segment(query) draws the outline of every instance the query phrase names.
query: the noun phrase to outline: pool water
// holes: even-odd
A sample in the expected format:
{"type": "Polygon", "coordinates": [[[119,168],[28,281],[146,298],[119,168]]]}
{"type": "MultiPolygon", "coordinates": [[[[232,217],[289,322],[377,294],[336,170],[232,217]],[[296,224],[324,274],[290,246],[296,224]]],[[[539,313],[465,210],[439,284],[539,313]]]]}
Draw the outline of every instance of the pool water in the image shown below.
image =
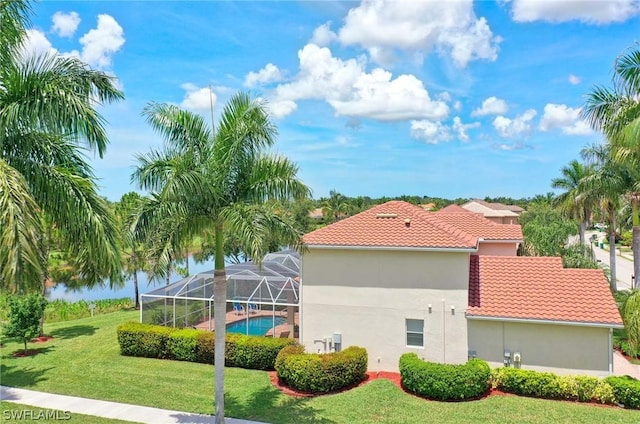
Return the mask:
{"type": "MultiPolygon", "coordinates": [[[[273,327],[273,317],[263,316],[261,317],[257,317],[249,318],[248,325],[248,332],[247,329],[247,321],[245,318],[244,320],[228,324],[225,330],[230,333],[235,333],[246,334],[256,336],[263,336],[273,327]]],[[[286,323],[286,317],[275,317],[275,325],[277,326],[286,323]]]]}

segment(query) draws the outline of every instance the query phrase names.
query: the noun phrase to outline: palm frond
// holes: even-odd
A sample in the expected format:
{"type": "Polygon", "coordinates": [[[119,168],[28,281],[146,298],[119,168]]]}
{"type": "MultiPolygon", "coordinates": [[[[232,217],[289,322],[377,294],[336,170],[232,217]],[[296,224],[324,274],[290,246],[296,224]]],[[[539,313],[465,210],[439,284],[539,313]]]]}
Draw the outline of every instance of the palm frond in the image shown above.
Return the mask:
{"type": "Polygon", "coordinates": [[[40,217],[40,210],[37,204],[30,194],[28,184],[20,173],[0,158],[0,246],[0,289],[12,292],[24,292],[42,285],[44,254],[40,245],[40,236],[43,232],[40,217]]]}

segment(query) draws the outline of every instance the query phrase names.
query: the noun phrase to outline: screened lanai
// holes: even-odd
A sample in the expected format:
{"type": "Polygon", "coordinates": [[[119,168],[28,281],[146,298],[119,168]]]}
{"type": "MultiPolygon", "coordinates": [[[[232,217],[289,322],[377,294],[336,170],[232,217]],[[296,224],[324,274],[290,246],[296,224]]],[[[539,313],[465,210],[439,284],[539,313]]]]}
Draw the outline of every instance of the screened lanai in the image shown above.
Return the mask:
{"type": "MultiPolygon", "coordinates": [[[[261,266],[248,262],[226,266],[227,286],[227,310],[224,318],[229,332],[278,337],[295,337],[298,323],[300,258],[297,252],[289,250],[266,254],[263,260],[261,266]]],[[[176,327],[192,327],[210,330],[214,330],[213,289],[214,274],[212,270],[193,275],[171,284],[141,295],[140,322],[176,327]]]]}

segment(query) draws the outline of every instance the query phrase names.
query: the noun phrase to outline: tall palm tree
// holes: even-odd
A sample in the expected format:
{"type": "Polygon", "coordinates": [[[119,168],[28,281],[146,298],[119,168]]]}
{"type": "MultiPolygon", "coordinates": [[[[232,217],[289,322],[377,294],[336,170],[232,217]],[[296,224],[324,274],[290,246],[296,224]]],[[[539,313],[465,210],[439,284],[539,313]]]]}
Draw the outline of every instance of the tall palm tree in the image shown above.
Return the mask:
{"type": "Polygon", "coordinates": [[[616,255],[615,248],[617,223],[615,218],[622,203],[623,194],[633,185],[633,181],[626,168],[615,161],[609,144],[594,144],[582,150],[581,154],[583,158],[594,165],[594,171],[580,181],[580,191],[598,199],[600,204],[607,219],[608,225],[607,229],[608,233],[609,245],[611,287],[613,291],[617,291],[616,266],[616,255]]]}
{"type": "Polygon", "coordinates": [[[113,79],[104,73],[90,69],[78,59],[47,55],[31,56],[20,53],[31,8],[26,1],[1,1],[0,7],[0,157],[0,289],[22,292],[42,288],[47,264],[46,249],[42,245],[43,236],[42,215],[58,229],[76,270],[75,280],[89,284],[99,284],[107,277],[112,283],[120,280],[120,264],[115,220],[107,202],[98,195],[95,177],[84,156],[86,150],[103,155],[108,143],[104,119],[96,110],[97,105],[123,99],[123,94],[115,88],[113,79]]]}
{"type": "Polygon", "coordinates": [[[580,191],[580,181],[593,172],[593,166],[583,164],[576,160],[572,160],[569,164],[561,169],[562,177],[553,179],[552,184],[553,188],[566,190],[554,199],[554,203],[566,214],[579,222],[579,234],[580,244],[585,245],[585,233],[594,203],[594,198],[580,191]]]}
{"type": "Polygon", "coordinates": [[[335,190],[331,190],[329,194],[329,198],[321,202],[321,207],[325,216],[329,218],[327,223],[332,223],[337,221],[348,215],[351,211],[351,206],[348,202],[348,198],[335,190]]]}
{"type": "Polygon", "coordinates": [[[120,200],[115,206],[115,211],[120,231],[123,263],[123,270],[127,278],[132,278],[134,287],[134,295],[135,309],[139,309],[140,305],[139,300],[139,292],[138,273],[148,269],[144,243],[137,239],[131,227],[131,223],[134,219],[142,201],[141,196],[135,192],[128,192],[123,195],[120,200]]]}
{"type": "Polygon", "coordinates": [[[309,196],[309,190],[297,177],[298,167],[284,157],[263,153],[275,143],[276,129],[271,122],[263,103],[252,99],[247,93],[238,93],[231,98],[224,108],[219,124],[215,131],[207,125],[202,117],[172,105],[151,103],[144,109],[143,114],[147,121],[164,139],[164,148],[138,156],[138,166],[131,178],[142,188],[151,191],[154,205],[139,213],[138,228],[147,233],[164,223],[173,231],[155,231],[158,236],[166,239],[164,254],[159,257],[161,263],[169,261],[174,245],[168,239],[184,240],[206,231],[213,231],[215,240],[214,269],[215,365],[215,405],[216,423],[224,423],[224,373],[226,290],[224,231],[230,231],[243,242],[243,248],[258,264],[265,253],[264,249],[273,231],[279,232],[279,236],[293,244],[299,243],[300,235],[277,210],[264,203],[268,199],[286,200],[291,198],[300,199],[309,196]]]}
{"type": "Polygon", "coordinates": [[[604,132],[612,147],[612,152],[617,161],[626,166],[636,183],[627,192],[632,208],[633,234],[634,276],[640,276],[640,45],[636,44],[625,54],[618,57],[614,64],[612,87],[596,86],[588,95],[586,103],[582,111],[583,116],[595,130],[604,132]]]}

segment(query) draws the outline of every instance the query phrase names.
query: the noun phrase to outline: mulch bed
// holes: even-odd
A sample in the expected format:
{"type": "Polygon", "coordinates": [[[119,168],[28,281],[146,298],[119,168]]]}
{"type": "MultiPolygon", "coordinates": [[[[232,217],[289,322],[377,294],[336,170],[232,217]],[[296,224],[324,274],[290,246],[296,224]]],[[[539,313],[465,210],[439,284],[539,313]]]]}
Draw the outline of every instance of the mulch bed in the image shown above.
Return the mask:
{"type": "Polygon", "coordinates": [[[17,351],[12,354],[12,357],[16,358],[21,357],[25,357],[34,356],[41,352],[41,350],[39,349],[29,349],[25,351],[21,350],[17,351]]]}
{"type": "Polygon", "coordinates": [[[51,336],[46,336],[40,336],[33,339],[32,338],[30,342],[35,343],[43,343],[51,340],[55,337],[51,336]]]}
{"type": "MultiPolygon", "coordinates": [[[[365,379],[359,383],[336,391],[325,394],[330,394],[340,393],[364,385],[371,381],[378,379],[386,379],[391,381],[398,387],[404,390],[401,384],[401,379],[399,373],[380,371],[371,371],[366,373],[365,379]]],[[[312,393],[300,391],[291,388],[281,384],[278,379],[276,371],[271,371],[269,375],[271,381],[274,386],[283,393],[291,397],[304,398],[319,396],[324,395],[324,394],[312,393]]]]}

